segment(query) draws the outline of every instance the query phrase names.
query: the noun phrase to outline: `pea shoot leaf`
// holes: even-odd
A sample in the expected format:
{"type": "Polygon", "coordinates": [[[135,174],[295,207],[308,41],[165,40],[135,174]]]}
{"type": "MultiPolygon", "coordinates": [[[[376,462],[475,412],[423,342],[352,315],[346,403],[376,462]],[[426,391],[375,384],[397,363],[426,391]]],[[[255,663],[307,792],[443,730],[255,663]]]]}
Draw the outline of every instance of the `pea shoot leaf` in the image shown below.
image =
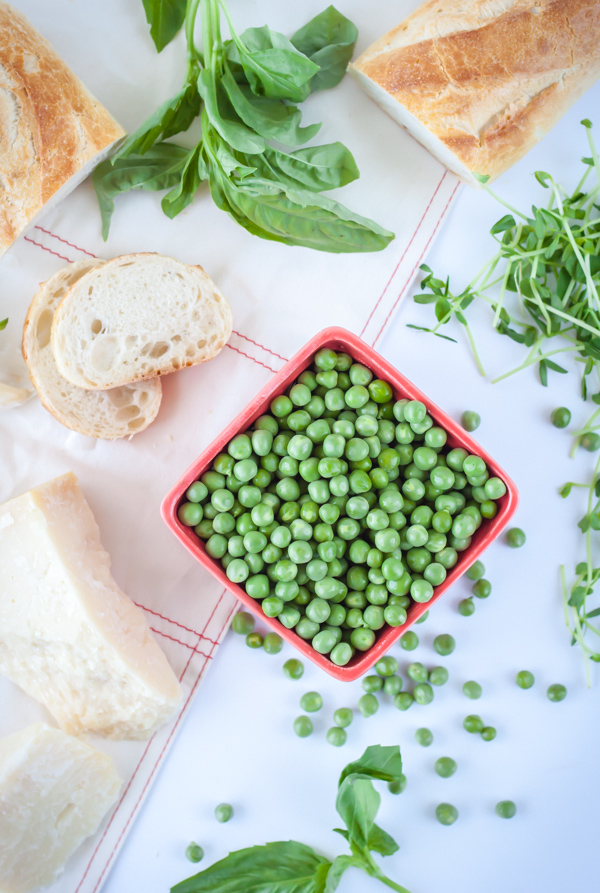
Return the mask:
{"type": "Polygon", "coordinates": [[[568,482],[559,488],[559,493],[562,498],[565,498],[569,496],[571,492],[573,486],[573,482],[568,482]]]}
{"type": "Polygon", "coordinates": [[[4,330],[6,327],[8,323],[8,318],[3,319],[5,320],[0,320],[0,331],[4,330]]]}
{"type": "Polygon", "coordinates": [[[102,222],[102,234],[105,241],[108,236],[110,222],[114,209],[114,198],[118,195],[137,188],[153,191],[158,191],[175,187],[179,181],[188,158],[188,151],[178,146],[167,143],[159,143],[142,156],[133,155],[113,161],[108,160],[98,165],[93,174],[92,179],[100,207],[102,222]]]}
{"type": "Polygon", "coordinates": [[[171,888],[171,893],[324,893],[331,864],[308,846],[294,841],[282,841],[235,851],[205,870],[171,888]]]}
{"type": "Polygon", "coordinates": [[[310,81],[311,92],[334,87],[342,80],[352,56],[358,35],[356,26],[332,6],[328,8],[308,22],[305,26],[295,33],[291,39],[292,45],[319,66],[319,70],[310,81]]]}
{"type": "Polygon", "coordinates": [[[187,7],[187,0],[142,0],[148,23],[151,27],[151,35],[159,54],[169,42],[173,39],[184,23],[187,7]]]}

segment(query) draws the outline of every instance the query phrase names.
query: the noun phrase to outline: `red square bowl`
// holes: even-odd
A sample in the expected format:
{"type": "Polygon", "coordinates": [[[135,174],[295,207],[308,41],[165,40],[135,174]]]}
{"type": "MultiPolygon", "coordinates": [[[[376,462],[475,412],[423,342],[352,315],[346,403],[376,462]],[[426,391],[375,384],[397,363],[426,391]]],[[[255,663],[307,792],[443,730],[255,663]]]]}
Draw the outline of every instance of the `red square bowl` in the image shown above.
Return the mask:
{"type": "Polygon", "coordinates": [[[331,675],[341,680],[352,681],[367,672],[401,635],[425,613],[471,565],[503,530],[516,510],[519,497],[515,485],[493,459],[469,435],[466,431],[431,401],[406,378],[361,339],[347,330],[331,327],[320,332],[301,348],[198,458],[187,470],[163,501],[161,510],[164,521],[190,553],[252,612],[305,656],[331,675]],[[471,546],[459,555],[459,559],[442,584],[436,587],[432,599],[426,603],[412,603],[408,609],[406,623],[401,627],[384,626],[379,632],[375,643],[369,651],[356,653],[346,666],[338,667],[325,655],[318,654],[308,642],[286,628],[275,618],[269,618],[263,612],[259,603],[248,595],[243,588],[228,579],[219,561],[208,556],[203,543],[192,530],[181,523],[176,512],[184,500],[187,488],[211,467],[213,461],[235,435],[248,429],[259,416],[267,412],[273,398],[285,392],[303,370],[310,366],[317,351],[324,347],[346,352],[392,386],[396,400],[406,398],[423,402],[435,422],[447,431],[449,448],[461,447],[483,458],[492,474],[505,482],[508,492],[498,501],[499,509],[495,518],[484,521],[473,536],[471,546]]]}

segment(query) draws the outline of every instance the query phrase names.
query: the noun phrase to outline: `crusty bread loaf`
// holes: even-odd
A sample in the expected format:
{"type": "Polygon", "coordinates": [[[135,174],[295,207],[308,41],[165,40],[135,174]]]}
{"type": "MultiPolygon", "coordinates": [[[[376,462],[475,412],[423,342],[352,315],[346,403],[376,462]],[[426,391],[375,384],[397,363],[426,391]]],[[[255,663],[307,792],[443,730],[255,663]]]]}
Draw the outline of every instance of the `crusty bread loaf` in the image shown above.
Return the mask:
{"type": "Polygon", "coordinates": [[[212,359],[223,347],[232,331],[232,316],[228,303],[201,267],[186,265],[167,257],[144,253],[118,257],[89,271],[71,287],[56,311],[52,325],[52,347],[59,373],[76,385],[88,389],[110,388],[164,374],[212,359]]]}
{"type": "Polygon", "coordinates": [[[110,390],[87,390],[77,387],[61,376],[56,366],[51,346],[51,326],[54,312],[70,287],[90,270],[102,265],[102,260],[86,259],[65,267],[40,286],[31,304],[25,321],[23,335],[23,355],[28,365],[32,382],[44,407],[65,426],[83,434],[104,439],[116,439],[138,433],[146,428],[156,417],[161,403],[162,387],[159,379],[117,387],[110,390]]]}
{"type": "Polygon", "coordinates": [[[451,170],[469,183],[476,184],[473,172],[494,179],[513,164],[553,127],[567,110],[600,76],[600,2],[595,0],[432,0],[375,43],[349,68],[353,75],[376,102],[451,170]]]}
{"type": "Polygon", "coordinates": [[[86,177],[95,166],[108,155],[115,142],[124,136],[124,131],[70,70],[53,49],[20,12],[0,0],[0,256],[43,208],[47,210],[49,199],[54,204],[86,177]]]}

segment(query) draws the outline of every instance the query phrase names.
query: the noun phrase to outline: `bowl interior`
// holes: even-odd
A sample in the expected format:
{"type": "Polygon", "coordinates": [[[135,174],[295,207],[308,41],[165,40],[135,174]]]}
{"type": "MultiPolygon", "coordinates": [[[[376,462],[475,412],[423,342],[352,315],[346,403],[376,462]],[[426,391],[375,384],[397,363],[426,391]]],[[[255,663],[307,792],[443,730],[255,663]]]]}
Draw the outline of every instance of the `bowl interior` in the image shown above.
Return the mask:
{"type": "Polygon", "coordinates": [[[444,593],[471,565],[505,527],[516,510],[518,497],[515,485],[487,452],[478,445],[470,435],[373,349],[354,334],[337,327],[322,331],[307,343],[274,377],[198,458],[180,479],[164,500],[161,511],[165,522],[188,550],[201,563],[250,610],[309,659],[337,678],[350,681],[364,674],[444,593]],[[442,584],[435,587],[432,599],[426,603],[412,603],[407,610],[407,620],[402,627],[385,626],[378,632],[375,644],[366,653],[357,652],[346,666],[338,667],[325,655],[318,654],[311,645],[292,630],[288,630],[275,618],[268,618],[261,609],[260,603],[250,597],[240,586],[229,581],[219,561],[208,556],[203,543],[191,529],[180,522],[176,514],[189,485],[210,468],[214,459],[235,435],[248,429],[268,408],[272,399],[285,392],[303,370],[309,367],[317,350],[324,347],[346,352],[392,386],[395,400],[406,398],[423,402],[434,421],[447,431],[449,448],[461,447],[483,458],[491,474],[501,478],[506,484],[507,492],[498,502],[498,512],[494,519],[485,519],[473,536],[470,547],[459,555],[459,559],[442,584]]]}

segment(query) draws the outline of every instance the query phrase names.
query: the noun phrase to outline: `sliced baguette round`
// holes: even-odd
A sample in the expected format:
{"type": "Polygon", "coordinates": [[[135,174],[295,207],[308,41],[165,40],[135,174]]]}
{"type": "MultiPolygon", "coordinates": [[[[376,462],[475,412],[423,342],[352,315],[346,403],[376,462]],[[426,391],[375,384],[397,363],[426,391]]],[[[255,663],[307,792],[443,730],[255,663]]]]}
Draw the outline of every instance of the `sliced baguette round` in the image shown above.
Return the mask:
{"type": "Polygon", "coordinates": [[[72,285],[55,313],[51,333],[52,347],[59,373],[76,385],[88,389],[106,389],[168,373],[212,359],[224,346],[232,331],[232,316],[228,303],[201,267],[185,265],[171,258],[149,253],[142,253],[118,257],[90,270],[72,285]]]}
{"type": "Polygon", "coordinates": [[[84,275],[104,264],[102,260],[86,259],[72,264],[62,269],[40,286],[30,306],[24,325],[22,348],[32,382],[44,407],[62,424],[82,434],[104,439],[114,439],[131,436],[145,429],[156,417],[161,403],[162,387],[159,379],[106,390],[91,391],[75,386],[60,374],[55,363],[50,338],[52,320],[56,309],[69,289],[84,275]]]}

